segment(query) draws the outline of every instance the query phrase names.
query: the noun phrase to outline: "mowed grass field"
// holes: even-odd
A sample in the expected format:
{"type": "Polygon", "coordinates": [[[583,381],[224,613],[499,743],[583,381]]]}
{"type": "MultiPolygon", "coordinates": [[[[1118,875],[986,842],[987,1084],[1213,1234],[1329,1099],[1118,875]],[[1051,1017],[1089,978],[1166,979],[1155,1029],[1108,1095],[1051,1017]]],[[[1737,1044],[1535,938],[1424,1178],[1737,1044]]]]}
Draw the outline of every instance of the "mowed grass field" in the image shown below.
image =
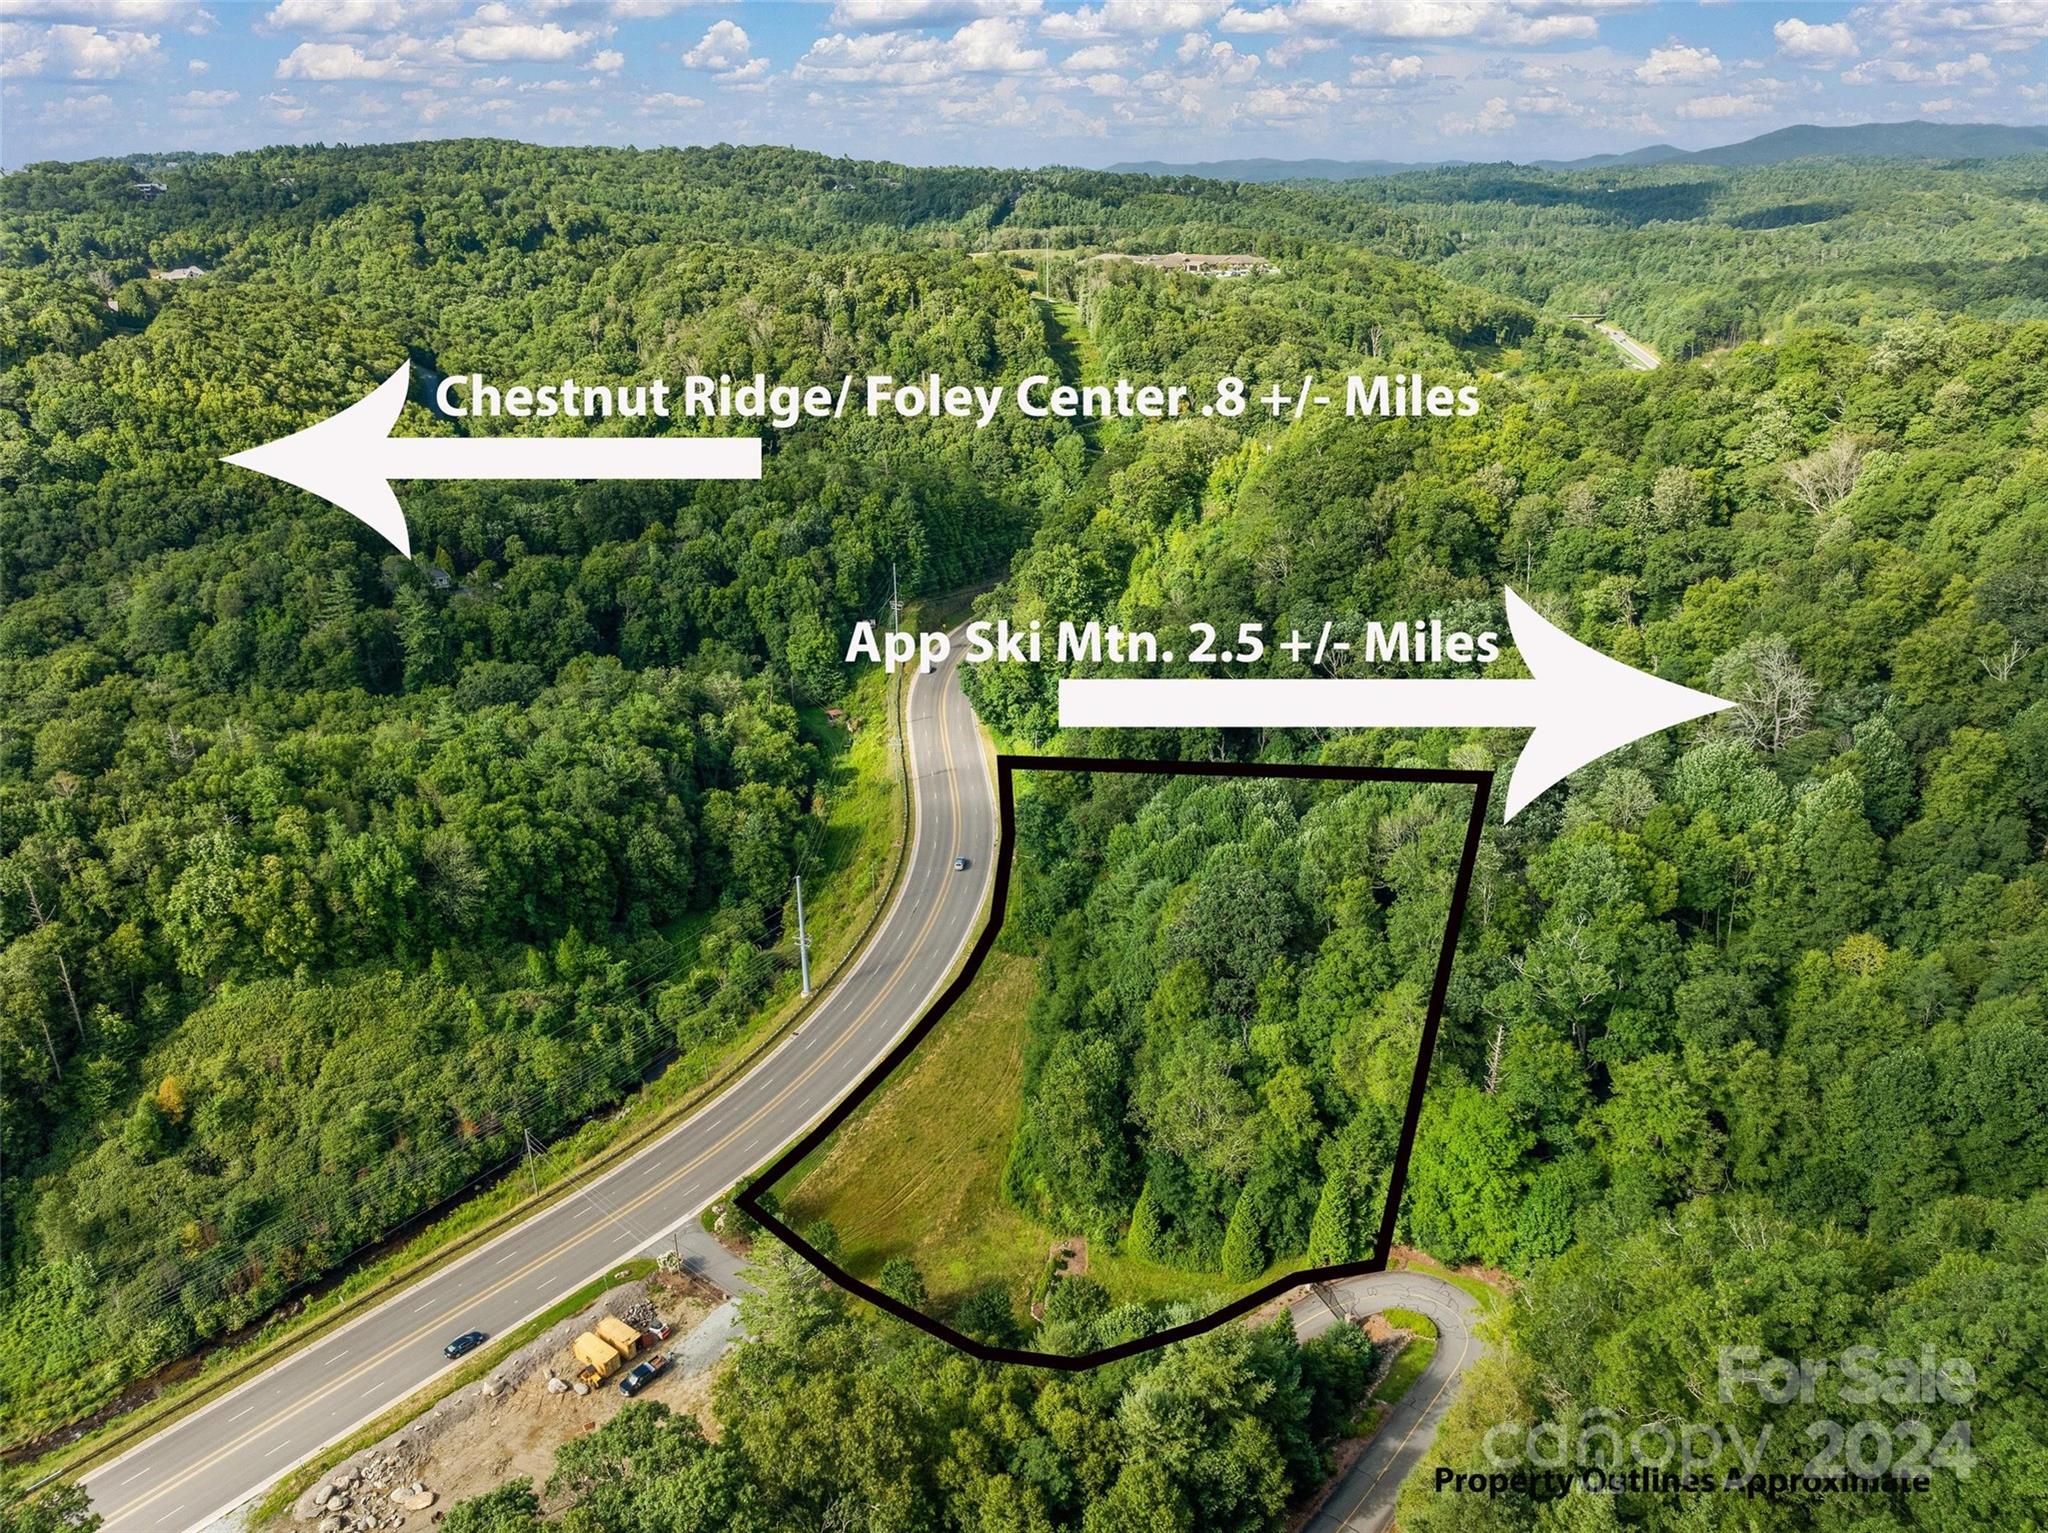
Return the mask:
{"type": "MultiPolygon", "coordinates": [[[[1003,1201],[999,1185],[1019,1113],[1026,1014],[1035,990],[1036,959],[998,951],[990,954],[974,984],[908,1062],[834,1137],[776,1190],[787,1216],[798,1230],[819,1219],[830,1220],[840,1239],[842,1264],[856,1276],[872,1281],[891,1257],[908,1256],[923,1275],[933,1315],[992,1282],[1004,1288],[1021,1318],[1056,1241],[1079,1232],[1046,1229],[1003,1201]]],[[[1212,1298],[1219,1304],[1303,1263],[1297,1258],[1282,1262],[1253,1282],[1238,1284],[1113,1253],[1091,1241],[1087,1273],[1120,1302],[1212,1298]]]]}
{"type": "Polygon", "coordinates": [[[887,1260],[905,1255],[917,1264],[938,1307],[994,1280],[1025,1294],[1050,1241],[1002,1203],[999,1182],[1020,1107],[1025,1017],[1034,988],[1034,959],[997,952],[990,955],[973,985],[908,1062],[778,1194],[797,1229],[820,1218],[830,1220],[840,1236],[843,1264],[857,1276],[872,1280],[887,1260]]]}

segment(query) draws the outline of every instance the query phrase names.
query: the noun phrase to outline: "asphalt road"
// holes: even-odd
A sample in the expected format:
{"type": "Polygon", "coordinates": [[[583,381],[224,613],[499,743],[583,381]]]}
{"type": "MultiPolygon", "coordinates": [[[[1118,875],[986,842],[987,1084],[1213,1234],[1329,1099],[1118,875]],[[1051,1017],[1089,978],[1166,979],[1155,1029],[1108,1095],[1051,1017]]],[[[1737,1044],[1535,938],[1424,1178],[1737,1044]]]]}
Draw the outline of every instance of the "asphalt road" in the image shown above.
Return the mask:
{"type": "Polygon", "coordinates": [[[500,1335],[673,1230],[764,1163],[851,1088],[922,1011],[977,928],[998,834],[991,763],[957,679],[957,658],[932,674],[911,677],[907,731],[917,824],[907,876],[877,933],[803,1025],[753,1070],[655,1143],[516,1226],[84,1477],[107,1533],[184,1533],[212,1522],[323,1448],[394,1405],[450,1367],[440,1349],[449,1338],[473,1328],[500,1335]],[[966,872],[952,868],[960,854],[972,859],[966,872]]]}
{"type": "MultiPolygon", "coordinates": [[[[1427,1368],[1410,1387],[1302,1533],[1379,1533],[1392,1526],[1396,1500],[1402,1484],[1433,1442],[1437,1426],[1451,1404],[1463,1369],[1487,1349],[1475,1333],[1479,1307],[1474,1299],[1453,1284],[1420,1272],[1387,1272],[1331,1284],[1337,1304],[1352,1318],[1396,1306],[1429,1315],[1440,1330],[1436,1350],[1427,1368]]],[[[1305,1340],[1338,1323],[1338,1318],[1318,1292],[1310,1291],[1288,1301],[1298,1335],[1305,1340]]]]}
{"type": "Polygon", "coordinates": [[[1619,350],[1630,366],[1639,370],[1655,370],[1660,364],[1660,358],[1644,344],[1611,323],[1601,322],[1594,327],[1619,350]]]}

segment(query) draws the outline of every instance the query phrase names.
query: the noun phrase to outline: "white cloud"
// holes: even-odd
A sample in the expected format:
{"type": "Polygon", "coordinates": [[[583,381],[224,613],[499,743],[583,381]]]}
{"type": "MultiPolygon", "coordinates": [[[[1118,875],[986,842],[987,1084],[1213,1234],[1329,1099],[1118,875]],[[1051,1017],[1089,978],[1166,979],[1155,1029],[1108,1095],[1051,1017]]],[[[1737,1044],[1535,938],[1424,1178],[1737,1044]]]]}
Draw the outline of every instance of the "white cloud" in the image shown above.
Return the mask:
{"type": "Polygon", "coordinates": [[[1929,45],[1935,39],[1963,40],[1999,51],[2023,48],[2048,38],[2048,0],[1883,0],[1860,7],[1851,15],[1859,25],[1905,44],[1929,45]]]}
{"type": "Polygon", "coordinates": [[[36,19],[132,26],[188,21],[197,8],[187,0],[0,0],[0,12],[14,19],[36,19]]]}
{"type": "Polygon", "coordinates": [[[694,111],[702,108],[705,103],[697,97],[669,92],[660,92],[639,98],[638,104],[644,112],[661,113],[694,111]]]}
{"type": "Polygon", "coordinates": [[[1338,46],[1336,39],[1307,33],[1299,33],[1285,37],[1265,48],[1264,55],[1268,62],[1277,67],[1286,67],[1302,57],[1333,49],[1338,46]]]}
{"type": "Polygon", "coordinates": [[[1045,68],[1047,53],[1030,45],[1022,23],[1010,18],[988,18],[965,25],[948,38],[933,38],[910,30],[856,35],[837,33],[817,39],[790,72],[798,78],[838,80],[843,82],[898,86],[928,84],[966,73],[1030,73],[1045,68]]]}
{"type": "Polygon", "coordinates": [[[829,18],[830,26],[858,30],[894,30],[906,27],[932,27],[958,24],[987,17],[1040,15],[1044,0],[836,0],[829,18]]]}
{"type": "Polygon", "coordinates": [[[230,104],[240,98],[240,92],[228,89],[192,90],[172,98],[175,104],[191,109],[216,109],[230,104]]]}
{"type": "Polygon", "coordinates": [[[1555,88],[1547,87],[1538,91],[1524,94],[1514,100],[1515,113],[1541,116],[1578,117],[1586,111],[1585,105],[1575,96],[1555,88]]]}
{"type": "Polygon", "coordinates": [[[393,56],[371,57],[353,44],[302,42],[276,64],[276,78],[326,81],[397,78],[410,74],[412,66],[407,61],[393,56]]]}
{"type": "Polygon", "coordinates": [[[1652,50],[1634,72],[1634,77],[1644,84],[1659,86],[1699,84],[1719,74],[1722,66],[1718,56],[1709,49],[1675,43],[1652,50]]]}
{"type": "Polygon", "coordinates": [[[1454,135],[1489,135],[1499,133],[1515,126],[1518,120],[1503,97],[1496,96],[1487,99],[1478,113],[1471,117],[1452,116],[1444,120],[1444,132],[1454,135]]]}
{"type": "Polygon", "coordinates": [[[1594,38],[1598,24],[1590,12],[1608,7],[1616,0],[1579,0],[1575,3],[1549,4],[1539,0],[1278,0],[1272,4],[1254,8],[1236,4],[1220,19],[1223,30],[1238,32],[1325,31],[1404,39],[1481,37],[1497,42],[1527,45],[1594,38]]]}
{"type": "Polygon", "coordinates": [[[1843,80],[1851,85],[1886,82],[1910,84],[1960,85],[1972,79],[1994,84],[1999,76],[1986,53],[1976,52],[1962,58],[1938,61],[1932,64],[1921,64],[1908,59],[1869,60],[1844,74],[1843,80]]]}
{"type": "Polygon", "coordinates": [[[287,92],[273,92],[263,97],[262,101],[269,109],[272,116],[284,122],[297,122],[307,115],[308,109],[299,99],[287,92]]]}
{"type": "Polygon", "coordinates": [[[742,66],[751,55],[751,39],[745,29],[728,19],[721,19],[711,26],[696,45],[682,54],[681,63],[687,68],[707,70],[729,70],[742,66]]]}
{"type": "Polygon", "coordinates": [[[1323,116],[1343,99],[1341,92],[1331,81],[1311,83],[1293,82],[1254,89],[1244,94],[1239,109],[1239,116],[1270,124],[1292,122],[1323,116]]]}
{"type": "Polygon", "coordinates": [[[82,96],[73,95],[49,102],[44,106],[40,115],[43,122],[69,125],[84,117],[105,117],[112,105],[111,97],[101,91],[82,96]]]}
{"type": "Polygon", "coordinates": [[[206,74],[211,66],[208,60],[197,58],[190,58],[186,65],[188,73],[195,77],[206,74]]]}
{"type": "Polygon", "coordinates": [[[956,32],[946,45],[958,68],[964,71],[1008,73],[1037,70],[1045,67],[1047,56],[1044,50],[1029,47],[1023,26],[1013,19],[986,18],[969,23],[956,32]]]}
{"type": "Polygon", "coordinates": [[[1041,28],[1048,37],[1059,39],[1085,39],[1116,35],[1153,35],[1200,30],[1223,16],[1228,8],[1227,0],[1101,0],[1100,4],[1082,6],[1071,12],[1057,12],[1046,16],[1041,28]]]}
{"type": "MultiPolygon", "coordinates": [[[[559,61],[580,52],[593,36],[590,32],[566,29],[552,22],[541,24],[494,21],[486,24],[466,26],[454,33],[453,50],[463,58],[480,61],[559,61]]],[[[488,6],[477,14],[503,13],[488,6]]]]}
{"type": "Polygon", "coordinates": [[[1138,62],[1138,53],[1129,46],[1109,43],[1097,43],[1079,49],[1062,60],[1062,68],[1076,72],[1098,71],[1130,67],[1138,62]]]}
{"type": "Polygon", "coordinates": [[[1852,28],[1845,22],[1813,24],[1794,17],[1778,21],[1772,32],[1785,56],[1803,63],[1823,65],[1855,58],[1860,51],[1852,28]]]}
{"type": "Polygon", "coordinates": [[[586,67],[599,73],[613,73],[621,69],[625,62],[625,55],[617,50],[601,50],[591,58],[586,67]]]}
{"type": "Polygon", "coordinates": [[[1674,110],[1678,117],[1694,120],[1711,120],[1758,115],[1767,110],[1767,104],[1755,93],[1718,93],[1691,98],[1679,103],[1674,110]]]}
{"type": "Polygon", "coordinates": [[[1260,68],[1260,55],[1241,53],[1228,41],[1213,42],[1203,33],[1189,33],[1176,53],[1177,61],[1195,71],[1205,83],[1240,84],[1252,79],[1260,68]]]}
{"type": "Polygon", "coordinates": [[[281,0],[263,17],[265,30],[323,34],[368,33],[396,30],[409,16],[414,20],[428,10],[452,11],[453,6],[424,4],[419,0],[281,0]]]}
{"type": "MultiPolygon", "coordinates": [[[[703,0],[606,0],[605,13],[612,18],[622,20],[660,19],[703,2],[703,0]]],[[[551,0],[558,5],[563,0],[551,0]]]]}
{"type": "Polygon", "coordinates": [[[1376,57],[1357,56],[1349,82],[1356,86],[1379,87],[1417,83],[1426,77],[1420,55],[1396,56],[1389,54],[1376,57]]]}
{"type": "Polygon", "coordinates": [[[7,57],[9,74],[25,77],[63,77],[81,80],[117,79],[137,66],[156,61],[160,55],[161,34],[114,29],[104,32],[93,26],[66,23],[40,28],[9,22],[0,22],[0,53],[7,57]]]}

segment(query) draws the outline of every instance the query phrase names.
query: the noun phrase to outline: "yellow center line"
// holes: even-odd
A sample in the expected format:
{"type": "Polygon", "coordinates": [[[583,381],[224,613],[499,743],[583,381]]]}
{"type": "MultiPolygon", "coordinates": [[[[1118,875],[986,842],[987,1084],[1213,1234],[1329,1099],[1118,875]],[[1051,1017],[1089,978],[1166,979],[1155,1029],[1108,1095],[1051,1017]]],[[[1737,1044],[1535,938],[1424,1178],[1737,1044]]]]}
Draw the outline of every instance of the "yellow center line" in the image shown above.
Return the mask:
{"type": "MultiPolygon", "coordinates": [[[[111,1515],[126,1516],[168,1495],[256,1439],[291,1421],[400,1352],[450,1323],[458,1308],[472,1308],[491,1299],[590,1238],[592,1230],[586,1227],[478,1294],[465,1296],[453,1307],[389,1345],[284,1412],[261,1423],[111,1515]]],[[[774,1111],[805,1085],[851,1041],[893,995],[906,970],[913,964],[944,909],[944,901],[936,899],[909,951],[877,995],[822,1054],[777,1095],[696,1158],[644,1191],[598,1225],[618,1223],[692,1174],[729,1145],[762,1116],[774,1111]]],[[[942,690],[938,707],[939,743],[949,778],[956,773],[945,694],[942,690]]],[[[950,843],[959,846],[962,815],[957,791],[951,802],[950,843]]]]}

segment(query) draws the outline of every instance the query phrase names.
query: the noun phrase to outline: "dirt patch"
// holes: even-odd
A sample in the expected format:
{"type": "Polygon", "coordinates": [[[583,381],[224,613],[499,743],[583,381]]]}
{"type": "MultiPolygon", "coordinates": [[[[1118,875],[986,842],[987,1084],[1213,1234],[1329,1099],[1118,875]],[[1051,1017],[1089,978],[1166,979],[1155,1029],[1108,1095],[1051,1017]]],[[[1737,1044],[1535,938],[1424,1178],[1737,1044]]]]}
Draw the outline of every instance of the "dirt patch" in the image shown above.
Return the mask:
{"type": "Polygon", "coordinates": [[[1419,1264],[1425,1270],[1433,1269],[1476,1280],[1504,1293],[1514,1293],[1520,1285],[1502,1269],[1473,1265],[1460,1266],[1441,1262],[1417,1248],[1395,1245],[1390,1252],[1389,1270],[1398,1270],[1419,1264]]]}
{"type": "Polygon", "coordinates": [[[1085,1236],[1077,1236],[1056,1243],[1051,1247],[1050,1257],[1055,1272],[1064,1277],[1079,1277],[1087,1275],[1089,1267],[1087,1240],[1085,1236]]]}
{"type": "Polygon", "coordinates": [[[665,1323],[672,1334],[642,1351],[642,1358],[661,1353],[673,1359],[667,1371],[644,1387],[635,1398],[662,1402],[680,1413],[694,1414],[713,1432],[707,1408],[712,1377],[730,1331],[730,1304],[714,1287],[688,1275],[657,1274],[646,1281],[621,1286],[509,1357],[487,1377],[449,1396],[414,1421],[329,1472],[294,1504],[291,1515],[300,1533],[367,1533],[374,1529],[425,1529],[442,1520],[449,1505],[524,1476],[542,1490],[560,1444],[600,1427],[628,1403],[612,1379],[580,1386],[572,1341],[606,1314],[644,1331],[665,1323]]]}

